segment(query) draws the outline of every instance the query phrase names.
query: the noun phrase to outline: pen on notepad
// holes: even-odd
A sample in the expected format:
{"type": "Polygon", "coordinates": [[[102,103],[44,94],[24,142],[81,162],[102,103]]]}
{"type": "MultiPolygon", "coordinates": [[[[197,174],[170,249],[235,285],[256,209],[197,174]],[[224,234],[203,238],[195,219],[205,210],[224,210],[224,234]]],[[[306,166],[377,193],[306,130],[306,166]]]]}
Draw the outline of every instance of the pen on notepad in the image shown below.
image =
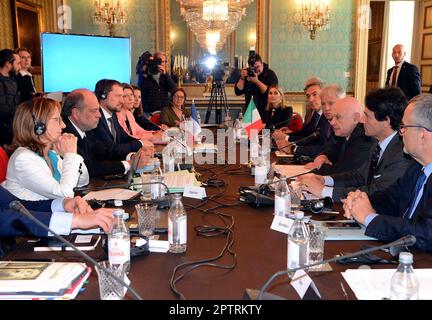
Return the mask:
{"type": "Polygon", "coordinates": [[[349,300],[349,298],[342,281],[341,280],[340,284],[343,294],[346,300],[349,300]]]}

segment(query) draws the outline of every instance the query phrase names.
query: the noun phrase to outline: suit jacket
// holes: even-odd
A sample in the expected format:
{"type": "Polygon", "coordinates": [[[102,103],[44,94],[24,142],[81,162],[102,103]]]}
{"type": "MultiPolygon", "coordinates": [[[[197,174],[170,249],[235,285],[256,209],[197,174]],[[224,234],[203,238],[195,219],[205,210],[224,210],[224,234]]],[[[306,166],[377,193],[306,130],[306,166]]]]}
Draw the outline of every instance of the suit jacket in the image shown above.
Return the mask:
{"type": "Polygon", "coordinates": [[[416,182],[421,173],[422,167],[419,163],[414,163],[405,173],[403,177],[399,179],[393,184],[384,190],[378,191],[374,193],[369,197],[372,205],[378,214],[367,226],[365,234],[372,237],[385,241],[393,241],[405,235],[414,235],[417,239],[415,246],[424,250],[432,251],[432,239],[431,235],[432,229],[432,176],[429,177],[424,187],[423,194],[411,218],[403,216],[409,205],[411,200],[414,196],[416,182]]]}
{"type": "Polygon", "coordinates": [[[318,127],[319,126],[321,121],[323,121],[323,117],[325,120],[324,114],[321,114],[319,121],[316,123],[312,120],[313,114],[312,114],[310,119],[305,123],[300,131],[294,132],[293,133],[289,135],[289,141],[293,142],[301,139],[310,135],[315,132],[318,127]]]}
{"type": "MultiPolygon", "coordinates": [[[[404,92],[408,99],[410,99],[417,95],[421,93],[421,85],[420,74],[417,66],[404,61],[401,67],[397,81],[397,86],[404,92]]],[[[387,71],[387,77],[385,85],[389,86],[391,79],[391,75],[393,71],[394,66],[387,71]]]]}
{"type": "Polygon", "coordinates": [[[138,151],[142,145],[140,141],[129,136],[121,127],[118,121],[116,113],[113,113],[112,116],[114,123],[114,127],[116,131],[116,137],[115,141],[103,112],[100,109],[101,117],[99,120],[98,126],[94,129],[90,131],[102,144],[104,144],[109,151],[111,153],[118,159],[126,159],[126,157],[129,153],[138,151]]]}
{"type": "Polygon", "coordinates": [[[332,166],[325,164],[316,172],[320,175],[328,175],[350,171],[356,170],[366,163],[367,163],[369,159],[370,149],[376,140],[365,135],[363,124],[358,124],[350,136],[348,140],[338,136],[336,143],[326,146],[326,148],[322,154],[326,155],[333,164],[332,166]]]}
{"type": "Polygon", "coordinates": [[[319,130],[319,134],[316,139],[306,143],[299,142],[294,155],[302,155],[311,157],[315,157],[322,152],[323,152],[326,146],[334,144],[337,141],[329,121],[322,115],[319,121],[317,126],[317,130],[319,130]]]}
{"type": "Polygon", "coordinates": [[[63,120],[66,126],[62,131],[68,133],[75,135],[78,139],[77,146],[77,153],[82,156],[91,177],[119,174],[123,174],[125,170],[124,166],[120,160],[115,158],[115,155],[109,152],[109,149],[104,146],[94,135],[92,131],[86,133],[85,139],[82,139],[79,133],[68,118],[64,116],[63,120]],[[108,161],[110,160],[118,160],[116,161],[108,161]]]}
{"type": "MultiPolygon", "coordinates": [[[[47,236],[47,232],[23,215],[9,208],[9,202],[20,199],[14,196],[0,185],[0,237],[9,237],[31,235],[39,237],[47,236]]],[[[52,200],[47,200],[43,201],[20,201],[27,209],[31,211],[34,216],[46,225],[49,225],[52,213],[51,212],[51,206],[52,200]]]]}
{"type": "Polygon", "coordinates": [[[359,189],[369,194],[369,195],[377,191],[385,189],[392,184],[403,175],[408,167],[414,163],[410,157],[403,153],[403,149],[404,145],[400,136],[397,133],[392,139],[385,150],[379,162],[371,182],[368,186],[367,181],[373,153],[379,142],[374,143],[370,150],[369,161],[358,169],[353,171],[332,175],[335,183],[333,193],[333,200],[339,201],[347,196],[349,192],[359,189]]]}

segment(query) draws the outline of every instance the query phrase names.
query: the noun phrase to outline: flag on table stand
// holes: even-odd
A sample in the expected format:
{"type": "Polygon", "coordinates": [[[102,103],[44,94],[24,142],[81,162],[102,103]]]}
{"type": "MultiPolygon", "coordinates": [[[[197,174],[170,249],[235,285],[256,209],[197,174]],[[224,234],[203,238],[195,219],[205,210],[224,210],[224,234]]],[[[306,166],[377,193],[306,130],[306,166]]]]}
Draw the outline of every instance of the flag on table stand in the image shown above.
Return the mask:
{"type": "Polygon", "coordinates": [[[256,130],[260,131],[263,129],[263,125],[262,120],[253,100],[254,99],[251,99],[243,118],[243,126],[247,133],[250,140],[251,134],[251,130],[256,130]]]}
{"type": "Polygon", "coordinates": [[[198,120],[197,110],[196,109],[194,100],[192,100],[191,111],[191,118],[193,125],[193,135],[195,138],[199,135],[201,131],[201,127],[198,120]]]}

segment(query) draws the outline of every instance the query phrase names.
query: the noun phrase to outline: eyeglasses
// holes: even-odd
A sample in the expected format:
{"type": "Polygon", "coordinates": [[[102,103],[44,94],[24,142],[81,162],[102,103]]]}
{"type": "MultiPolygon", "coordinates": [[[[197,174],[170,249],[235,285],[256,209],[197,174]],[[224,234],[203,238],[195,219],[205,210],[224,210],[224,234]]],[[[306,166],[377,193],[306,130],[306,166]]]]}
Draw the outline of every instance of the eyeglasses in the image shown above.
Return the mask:
{"type": "Polygon", "coordinates": [[[184,96],[174,95],[173,98],[180,99],[185,99],[185,97],[184,96]]]}
{"type": "Polygon", "coordinates": [[[401,124],[398,131],[400,135],[401,134],[402,134],[407,130],[405,129],[412,128],[422,128],[428,131],[428,132],[432,132],[432,129],[430,129],[424,126],[418,125],[407,125],[401,124]]]}

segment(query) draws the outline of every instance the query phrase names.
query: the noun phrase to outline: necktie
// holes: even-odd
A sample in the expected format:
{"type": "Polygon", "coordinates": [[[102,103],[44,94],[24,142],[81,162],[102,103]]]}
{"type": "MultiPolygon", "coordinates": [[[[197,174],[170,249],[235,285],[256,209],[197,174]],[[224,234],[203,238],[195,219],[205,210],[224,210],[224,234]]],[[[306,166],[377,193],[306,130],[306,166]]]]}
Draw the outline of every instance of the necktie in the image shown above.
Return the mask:
{"type": "Polygon", "coordinates": [[[116,142],[116,132],[113,119],[111,116],[110,118],[106,119],[109,121],[111,134],[112,134],[114,142],[116,142]]]}
{"type": "Polygon", "coordinates": [[[393,70],[392,80],[391,85],[392,86],[396,87],[397,85],[396,81],[397,77],[398,70],[398,66],[395,66],[393,70]]]}
{"type": "Polygon", "coordinates": [[[372,156],[369,168],[368,176],[367,181],[367,185],[368,185],[372,182],[373,176],[378,166],[379,158],[380,158],[381,148],[378,143],[375,149],[372,156]]]}
{"type": "Polygon", "coordinates": [[[410,219],[412,216],[415,209],[416,201],[419,194],[423,186],[426,179],[426,176],[424,172],[422,170],[422,174],[419,177],[417,181],[415,189],[415,193],[413,197],[410,202],[411,203],[408,210],[405,212],[408,213],[408,218],[410,219]]]}

